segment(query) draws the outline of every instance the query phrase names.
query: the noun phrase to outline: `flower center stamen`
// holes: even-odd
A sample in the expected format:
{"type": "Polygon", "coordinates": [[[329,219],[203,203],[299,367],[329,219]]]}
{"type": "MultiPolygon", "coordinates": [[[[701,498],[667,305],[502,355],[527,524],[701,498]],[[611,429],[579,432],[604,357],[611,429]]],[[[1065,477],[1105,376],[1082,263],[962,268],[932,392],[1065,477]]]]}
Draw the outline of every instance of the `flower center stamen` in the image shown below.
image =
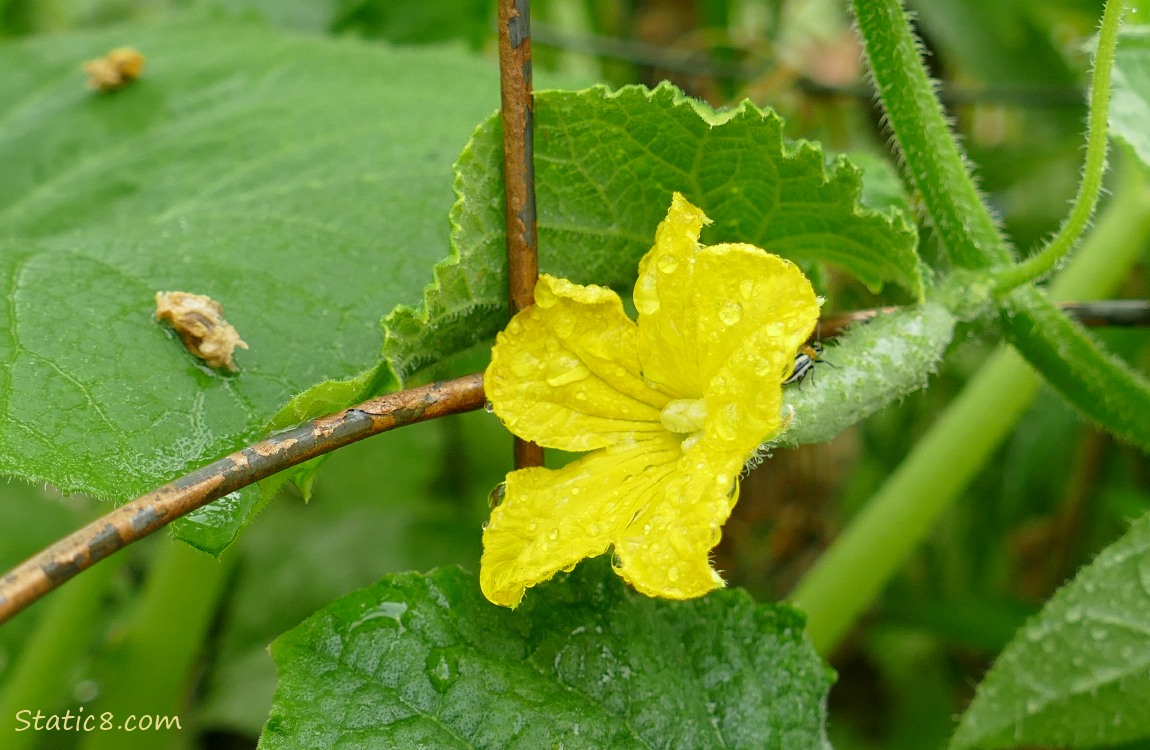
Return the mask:
{"type": "Polygon", "coordinates": [[[684,452],[697,442],[702,436],[704,424],[707,417],[707,406],[704,398],[696,399],[681,399],[670,401],[662,410],[660,416],[660,422],[668,431],[685,436],[681,446],[684,452]]]}

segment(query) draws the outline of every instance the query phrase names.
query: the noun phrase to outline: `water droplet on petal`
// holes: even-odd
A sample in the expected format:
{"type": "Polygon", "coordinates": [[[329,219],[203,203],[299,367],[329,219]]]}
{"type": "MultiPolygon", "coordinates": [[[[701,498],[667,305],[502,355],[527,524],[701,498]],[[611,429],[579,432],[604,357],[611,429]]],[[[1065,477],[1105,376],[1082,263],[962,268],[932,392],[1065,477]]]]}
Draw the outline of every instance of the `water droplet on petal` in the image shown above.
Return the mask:
{"type": "Polygon", "coordinates": [[[652,315],[660,310],[660,302],[658,298],[657,287],[654,277],[649,275],[641,275],[636,284],[634,295],[634,301],[637,311],[643,315],[652,315]]]}
{"type": "Polygon", "coordinates": [[[548,538],[553,541],[557,539],[559,534],[558,529],[553,529],[548,533],[548,538]]]}
{"type": "Polygon", "coordinates": [[[553,387],[559,387],[580,381],[590,376],[590,370],[583,363],[576,359],[570,357],[570,360],[564,363],[559,374],[547,378],[547,384],[553,387]]]}
{"type": "Polygon", "coordinates": [[[509,363],[512,374],[518,378],[525,378],[534,373],[539,360],[527,351],[521,351],[511,358],[509,363]]]}
{"type": "Polygon", "coordinates": [[[678,259],[670,254],[664,254],[657,259],[657,266],[660,272],[671,274],[678,268],[678,259]]]}
{"type": "Polygon", "coordinates": [[[717,436],[724,440],[734,440],[737,436],[737,426],[739,422],[738,407],[735,403],[731,403],[724,406],[719,413],[715,416],[714,426],[717,436]]]}
{"type": "Polygon", "coordinates": [[[722,304],[719,311],[720,320],[727,325],[733,325],[739,322],[741,319],[743,311],[742,307],[738,302],[728,301],[722,304]]]}
{"type": "Polygon", "coordinates": [[[676,582],[679,578],[679,571],[677,566],[671,566],[667,571],[667,576],[668,580],[672,582],[676,582]]]}
{"type": "Polygon", "coordinates": [[[740,294],[745,301],[751,299],[753,293],[754,285],[752,281],[748,279],[743,279],[739,285],[739,290],[740,294]]]}
{"type": "Polygon", "coordinates": [[[485,412],[490,413],[494,413],[495,408],[493,403],[489,400],[486,400],[483,407],[485,412]]]}
{"type": "Polygon", "coordinates": [[[1065,612],[1065,620],[1069,623],[1075,623],[1082,619],[1083,614],[1081,608],[1077,606],[1072,606],[1065,612]]]}
{"type": "Polygon", "coordinates": [[[489,493],[488,502],[489,507],[493,509],[499,506],[504,500],[506,493],[506,482],[501,482],[489,493]]]}
{"type": "Polygon", "coordinates": [[[567,339],[574,333],[575,327],[575,322],[569,315],[562,315],[555,318],[551,321],[551,325],[552,329],[559,338],[563,339],[567,339]]]}

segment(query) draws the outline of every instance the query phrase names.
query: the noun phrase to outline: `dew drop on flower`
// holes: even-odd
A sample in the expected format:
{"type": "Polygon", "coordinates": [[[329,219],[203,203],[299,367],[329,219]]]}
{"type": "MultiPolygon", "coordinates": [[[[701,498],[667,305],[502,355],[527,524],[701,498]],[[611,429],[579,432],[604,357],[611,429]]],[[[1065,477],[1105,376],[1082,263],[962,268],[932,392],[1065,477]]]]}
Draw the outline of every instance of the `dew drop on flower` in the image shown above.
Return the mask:
{"type": "Polygon", "coordinates": [[[560,374],[547,378],[546,383],[550,386],[555,387],[559,387],[573,383],[587,378],[591,374],[589,369],[584,365],[576,360],[571,362],[563,363],[560,367],[561,371],[560,374]]]}
{"type": "Polygon", "coordinates": [[[564,339],[571,337],[575,329],[575,322],[570,315],[561,315],[555,317],[551,324],[553,330],[559,338],[564,339]]]}
{"type": "Polygon", "coordinates": [[[775,364],[770,358],[761,357],[756,360],[754,367],[755,374],[759,377],[767,377],[775,374],[778,369],[775,364]]]}
{"type": "Polygon", "coordinates": [[[557,528],[553,528],[548,535],[548,538],[553,541],[558,538],[559,533],[557,528]]]}
{"type": "Polygon", "coordinates": [[[653,277],[641,275],[636,284],[633,298],[637,311],[643,315],[653,315],[660,309],[660,302],[658,298],[657,286],[653,277]]]}
{"type": "Polygon", "coordinates": [[[724,406],[721,411],[717,414],[714,424],[716,433],[722,440],[734,440],[738,434],[736,427],[738,420],[738,406],[732,403],[724,406]]]}
{"type": "Polygon", "coordinates": [[[741,319],[743,311],[742,306],[737,302],[731,301],[727,301],[720,306],[719,314],[720,320],[727,325],[733,325],[739,322],[741,319]]]}
{"type": "Polygon", "coordinates": [[[678,259],[670,254],[664,254],[657,259],[657,266],[660,272],[669,274],[674,272],[678,267],[678,259]]]}
{"type": "Polygon", "coordinates": [[[506,482],[501,482],[489,493],[488,502],[489,507],[493,509],[499,506],[504,500],[506,493],[506,482]]]}
{"type": "Polygon", "coordinates": [[[519,378],[526,378],[534,373],[537,367],[538,361],[532,354],[526,351],[521,351],[512,357],[509,364],[512,374],[519,378]]]}
{"type": "Polygon", "coordinates": [[[494,404],[490,400],[486,400],[483,407],[485,412],[489,413],[494,413],[494,404]]]}
{"type": "Polygon", "coordinates": [[[677,566],[671,566],[667,571],[667,577],[669,581],[674,582],[679,579],[679,571],[677,566]]]}
{"type": "Polygon", "coordinates": [[[740,294],[744,300],[750,300],[753,294],[754,284],[750,279],[743,279],[739,285],[739,290],[740,294]]]}

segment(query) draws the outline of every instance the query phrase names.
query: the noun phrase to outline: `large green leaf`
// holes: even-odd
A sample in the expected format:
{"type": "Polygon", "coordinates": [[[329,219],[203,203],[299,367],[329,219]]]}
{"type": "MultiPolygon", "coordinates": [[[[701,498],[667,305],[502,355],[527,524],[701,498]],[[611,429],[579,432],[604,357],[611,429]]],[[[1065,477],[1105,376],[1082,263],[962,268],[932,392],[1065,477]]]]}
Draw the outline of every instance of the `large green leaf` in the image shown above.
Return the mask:
{"type": "Polygon", "coordinates": [[[1150,619],[1150,514],[1139,519],[1123,537],[1105,550],[1068,585],[1058,592],[1036,617],[1008,645],[980,686],[950,745],[953,750],[1006,748],[1024,745],[1094,748],[1150,739],[1150,619]]]}
{"type": "MultiPolygon", "coordinates": [[[[120,501],[252,441],[286,401],[321,380],[350,377],[377,363],[382,339],[378,319],[398,303],[417,303],[433,264],[448,252],[451,163],[475,126],[498,103],[496,66],[448,49],[401,51],[355,43],[296,37],[241,24],[188,21],[53,37],[1,47],[0,214],[0,471],[120,501]],[[174,335],[152,319],[154,292],[174,289],[207,294],[219,301],[251,349],[238,352],[236,375],[213,372],[191,357],[174,335]],[[135,45],[148,57],[143,79],[124,90],[103,96],[86,89],[78,64],[123,43],[135,45]]],[[[200,540],[201,546],[219,548],[235,531],[200,540]]],[[[199,520],[210,526],[234,514],[210,513],[199,520]]],[[[250,511],[252,493],[232,503],[250,511]]]]}
{"type": "Polygon", "coordinates": [[[743,591],[721,591],[695,601],[677,602],[650,599],[628,591],[603,558],[581,565],[574,574],[532,590],[518,611],[499,608],[483,600],[474,576],[450,567],[426,575],[398,574],[332,604],[272,644],[280,675],[276,702],[260,743],[263,750],[363,747],[512,748],[774,748],[792,750],[824,747],[824,699],[831,677],[803,635],[803,617],[785,606],[754,604],[743,591]]]}
{"type": "MultiPolygon", "coordinates": [[[[705,242],[749,242],[802,263],[820,261],[838,265],[873,287],[892,281],[921,296],[915,230],[902,214],[860,208],[861,171],[842,156],[828,166],[822,148],[809,142],[785,143],[780,118],[747,102],[734,109],[716,112],[665,84],[653,90],[632,86],[613,92],[599,86],[581,92],[543,91],[535,98],[535,158],[541,269],[580,282],[627,288],[634,282],[638,260],[651,246],[656,228],[676,190],[704,209],[715,223],[703,232],[705,242]]],[[[400,310],[388,318],[388,355],[398,373],[411,373],[430,363],[435,352],[458,349],[493,336],[506,320],[505,251],[500,124],[492,118],[479,129],[458,161],[456,185],[460,198],[453,211],[453,245],[458,254],[439,266],[422,311],[400,310]]]]}

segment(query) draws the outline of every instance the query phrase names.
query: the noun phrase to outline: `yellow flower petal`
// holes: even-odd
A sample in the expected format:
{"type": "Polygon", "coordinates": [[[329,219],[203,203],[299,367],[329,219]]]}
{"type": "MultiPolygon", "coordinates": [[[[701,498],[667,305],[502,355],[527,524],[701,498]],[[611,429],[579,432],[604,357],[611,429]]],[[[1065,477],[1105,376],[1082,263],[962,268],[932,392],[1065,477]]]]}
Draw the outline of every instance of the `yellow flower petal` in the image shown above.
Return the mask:
{"type": "MultiPolygon", "coordinates": [[[[763,362],[781,355],[788,365],[798,347],[813,331],[818,315],[818,302],[808,280],[794,264],[748,244],[698,245],[699,232],[708,218],[676,192],[667,218],[658,229],[655,247],[642,259],[634,296],[639,313],[639,355],[645,379],[680,396],[700,397],[707,391],[713,378],[730,358],[752,335],[763,343],[763,362]]],[[[769,382],[773,375],[753,375],[755,381],[769,382]]],[[[778,372],[780,382],[787,374],[778,372]]]]}
{"type": "Polygon", "coordinates": [[[720,467],[715,466],[706,452],[695,447],[682,456],[673,475],[661,487],[662,495],[644,509],[616,540],[617,570],[635,589],[647,595],[675,599],[695,598],[724,585],[722,578],[709,564],[709,552],[719,543],[722,525],[729,516],[737,497],[736,473],[741,467],[741,463],[732,467],[729,461],[720,467]]]}
{"type": "Polygon", "coordinates": [[[785,260],[745,245],[721,245],[705,248],[696,264],[697,273],[710,278],[721,275],[719,268],[729,275],[729,285],[751,290],[751,294],[736,293],[735,298],[743,301],[746,317],[732,323],[722,321],[723,311],[704,310],[698,319],[706,321],[712,312],[719,317],[707,323],[722,329],[704,349],[715,359],[704,393],[707,415],[700,447],[720,465],[719,456],[727,453],[727,468],[732,461],[741,466],[761,443],[777,436],[781,430],[782,381],[793,368],[795,352],[814,330],[819,314],[818,301],[808,281],[797,267],[785,260]]]}
{"type": "Polygon", "coordinates": [[[602,554],[644,508],[658,496],[681,456],[678,440],[665,431],[652,439],[598,450],[558,470],[531,468],[514,471],[507,478],[504,501],[494,509],[483,537],[484,551],[480,568],[480,582],[484,595],[494,603],[515,608],[526,590],[583,559],[602,554]]]}
{"type": "Polygon", "coordinates": [[[637,328],[625,313],[616,293],[603,287],[579,285],[542,274],[535,290],[536,305],[517,314],[497,339],[485,378],[486,393],[498,416],[514,434],[548,447],[571,451],[589,450],[665,431],[659,423],[659,414],[668,397],[647,386],[642,379],[636,352],[637,328]]]}

